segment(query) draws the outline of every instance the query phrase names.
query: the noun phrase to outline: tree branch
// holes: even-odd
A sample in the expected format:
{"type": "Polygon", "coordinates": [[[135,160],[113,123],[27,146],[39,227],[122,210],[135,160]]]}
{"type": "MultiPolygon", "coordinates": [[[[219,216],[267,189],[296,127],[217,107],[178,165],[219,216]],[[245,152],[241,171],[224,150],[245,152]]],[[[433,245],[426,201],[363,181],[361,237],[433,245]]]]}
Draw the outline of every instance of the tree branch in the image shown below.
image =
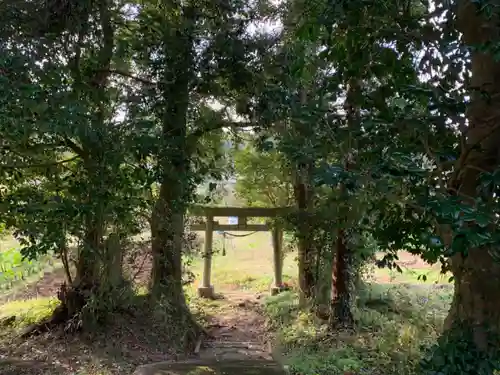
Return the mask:
{"type": "Polygon", "coordinates": [[[194,130],[189,134],[188,138],[195,140],[210,132],[221,129],[226,128],[240,128],[253,127],[258,126],[254,123],[250,122],[231,122],[215,122],[205,127],[201,127],[194,130]]]}
{"type": "Polygon", "coordinates": [[[82,147],[77,144],[72,140],[69,138],[66,137],[62,140],[61,145],[69,148],[76,154],[85,160],[89,158],[87,154],[82,147]]]}
{"type": "Polygon", "coordinates": [[[46,168],[59,165],[65,164],[80,158],[80,156],[74,156],[74,157],[60,161],[56,162],[41,163],[29,164],[0,164],[0,169],[19,169],[40,168],[46,168]]]}
{"type": "Polygon", "coordinates": [[[474,149],[476,147],[483,141],[500,129],[500,123],[496,123],[493,127],[483,134],[476,140],[465,148],[461,154],[458,160],[454,171],[448,182],[449,186],[454,186],[459,178],[460,175],[465,165],[470,154],[474,149]]]}
{"type": "Polygon", "coordinates": [[[111,74],[120,76],[131,79],[133,80],[147,85],[156,86],[158,83],[144,78],[138,77],[128,72],[115,69],[107,69],[106,71],[111,74]]]}

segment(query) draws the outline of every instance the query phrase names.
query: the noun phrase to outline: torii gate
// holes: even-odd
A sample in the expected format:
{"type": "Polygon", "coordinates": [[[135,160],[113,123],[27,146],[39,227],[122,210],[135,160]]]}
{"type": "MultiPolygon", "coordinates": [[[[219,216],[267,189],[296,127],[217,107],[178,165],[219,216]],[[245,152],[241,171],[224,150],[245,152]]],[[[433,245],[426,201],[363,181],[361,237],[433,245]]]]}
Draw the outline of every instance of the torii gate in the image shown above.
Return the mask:
{"type": "Polygon", "coordinates": [[[214,288],[211,284],[212,251],[213,247],[213,231],[250,231],[254,232],[265,231],[272,231],[274,282],[270,291],[273,296],[280,292],[282,285],[282,234],[283,230],[278,223],[273,225],[267,224],[247,224],[247,218],[252,217],[279,217],[291,211],[290,207],[271,208],[251,207],[222,207],[192,206],[189,213],[194,216],[205,216],[205,223],[190,225],[191,231],[205,231],[204,256],[204,263],[202,284],[198,288],[198,296],[205,298],[214,298],[214,288]],[[238,217],[238,224],[220,224],[216,221],[214,221],[214,217],[238,217]]]}

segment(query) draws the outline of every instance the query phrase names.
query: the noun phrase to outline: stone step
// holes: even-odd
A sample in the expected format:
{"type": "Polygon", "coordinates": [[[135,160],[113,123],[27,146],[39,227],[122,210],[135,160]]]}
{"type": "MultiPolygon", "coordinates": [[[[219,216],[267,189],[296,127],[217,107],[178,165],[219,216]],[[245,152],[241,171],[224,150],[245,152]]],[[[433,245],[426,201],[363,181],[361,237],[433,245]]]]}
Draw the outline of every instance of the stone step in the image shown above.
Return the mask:
{"type": "Polygon", "coordinates": [[[231,348],[244,348],[249,349],[266,347],[263,343],[255,342],[225,341],[207,341],[203,343],[207,347],[231,348]]]}
{"type": "Polygon", "coordinates": [[[133,375],[189,375],[193,374],[200,375],[286,375],[287,371],[281,366],[275,362],[267,360],[245,359],[226,359],[222,360],[216,359],[201,359],[199,360],[192,360],[181,362],[164,362],[145,365],[137,368],[133,375]]]}
{"type": "Polygon", "coordinates": [[[244,359],[253,359],[251,358],[259,359],[272,360],[272,354],[262,348],[249,349],[239,348],[208,348],[199,353],[199,358],[207,359],[212,358],[216,358],[220,360],[224,360],[229,359],[233,360],[244,359]]]}

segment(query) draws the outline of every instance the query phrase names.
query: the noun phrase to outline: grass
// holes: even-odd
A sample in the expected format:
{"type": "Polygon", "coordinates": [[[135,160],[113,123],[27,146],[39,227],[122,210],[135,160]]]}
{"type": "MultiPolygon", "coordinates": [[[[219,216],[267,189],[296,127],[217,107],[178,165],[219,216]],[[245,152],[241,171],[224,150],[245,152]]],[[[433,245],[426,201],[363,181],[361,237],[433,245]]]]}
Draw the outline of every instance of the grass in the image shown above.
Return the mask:
{"type": "Polygon", "coordinates": [[[374,284],[361,291],[354,313],[356,324],[355,333],[347,332],[328,333],[326,324],[320,322],[311,315],[297,310],[297,295],[291,292],[267,299],[265,310],[277,334],[277,339],[281,346],[277,350],[282,362],[288,365],[292,374],[311,375],[343,375],[347,373],[387,375],[392,374],[413,375],[425,348],[433,343],[439,334],[451,299],[452,287],[391,285],[374,284]]]}
{"type": "MultiPolygon", "coordinates": [[[[226,255],[222,255],[223,241],[222,235],[215,233],[213,242],[214,255],[212,261],[212,283],[216,289],[241,289],[252,290],[263,292],[268,290],[273,280],[273,256],[270,233],[264,232],[257,232],[246,237],[242,237],[226,239],[225,243],[226,255]]],[[[289,254],[286,258],[284,264],[283,273],[285,281],[290,281],[296,277],[296,268],[293,254],[289,254]]],[[[192,267],[193,272],[196,278],[195,283],[196,287],[202,280],[203,261],[202,257],[194,260],[192,267]]],[[[249,234],[249,232],[238,232],[238,234],[249,234]]],[[[199,233],[200,238],[203,239],[203,233],[199,233]]]]}
{"type": "MultiPolygon", "coordinates": [[[[290,369],[292,374],[309,375],[332,375],[349,373],[383,375],[395,374],[412,375],[425,348],[433,343],[439,334],[451,300],[452,286],[448,283],[449,275],[441,275],[439,265],[427,266],[420,261],[413,265],[402,267],[402,273],[386,269],[372,268],[368,275],[366,288],[360,291],[354,313],[357,324],[356,334],[341,332],[335,335],[330,335],[325,324],[321,323],[312,315],[299,311],[297,296],[294,292],[286,292],[274,297],[267,297],[265,312],[279,344],[277,355],[290,369]]],[[[226,256],[222,255],[222,236],[214,235],[214,254],[212,266],[212,282],[216,290],[223,290],[241,288],[258,292],[266,291],[272,282],[272,249],[269,233],[257,233],[247,237],[226,240],[226,256]]],[[[285,260],[284,269],[285,280],[296,280],[295,254],[289,254],[285,260]]],[[[201,309],[220,311],[224,308],[219,301],[212,301],[210,306],[193,298],[202,305],[201,309]]],[[[192,264],[198,283],[202,276],[203,260],[199,259],[192,264]]],[[[402,254],[401,261],[407,261],[409,256],[402,254]]]]}
{"type": "MultiPolygon", "coordinates": [[[[356,333],[340,332],[334,335],[328,333],[327,326],[312,315],[299,311],[297,294],[293,291],[266,298],[265,311],[268,318],[270,329],[275,332],[277,345],[275,356],[288,366],[292,374],[303,375],[369,374],[378,375],[413,375],[418,363],[427,347],[434,343],[440,332],[451,301],[452,289],[448,275],[441,275],[439,265],[429,266],[419,261],[412,265],[404,266],[401,273],[395,270],[372,268],[367,276],[367,285],[359,293],[354,313],[356,321],[356,333]]],[[[259,292],[267,290],[272,281],[272,251],[269,233],[257,233],[250,236],[226,241],[226,257],[221,254],[222,236],[214,235],[214,248],[216,252],[213,258],[212,271],[212,282],[216,290],[242,288],[259,292]]],[[[284,267],[285,280],[295,280],[297,275],[295,263],[295,254],[288,254],[284,267]]],[[[199,308],[223,312],[221,301],[210,301],[210,306],[194,298],[199,308]]],[[[198,281],[202,279],[203,261],[199,259],[192,265],[198,281]]],[[[401,261],[408,261],[409,255],[402,254],[401,261]]]]}
{"type": "Polygon", "coordinates": [[[433,265],[435,266],[412,268],[406,267],[402,267],[402,272],[394,270],[375,268],[370,276],[374,280],[378,282],[385,282],[397,284],[413,283],[426,284],[428,285],[433,284],[448,284],[451,274],[442,274],[439,265],[433,265]]]}
{"type": "MultiPolygon", "coordinates": [[[[360,291],[354,312],[357,324],[355,333],[339,332],[334,335],[328,333],[327,326],[310,314],[298,310],[296,293],[292,291],[265,299],[265,314],[268,319],[269,328],[276,336],[276,354],[282,362],[289,366],[292,374],[309,375],[343,375],[348,371],[360,374],[388,375],[392,374],[411,375],[426,346],[431,344],[439,333],[451,298],[451,285],[446,285],[447,278],[440,277],[438,267],[423,267],[419,264],[403,268],[403,274],[383,269],[373,269],[368,278],[369,284],[360,291]],[[427,281],[417,280],[420,274],[427,275],[427,281]]],[[[46,353],[61,362],[68,357],[61,374],[106,375],[130,372],[137,364],[168,359],[164,348],[168,348],[168,330],[159,322],[153,324],[141,315],[138,319],[129,319],[113,322],[113,332],[102,332],[101,336],[90,341],[82,337],[61,340],[51,337],[26,342],[24,351],[46,353]]],[[[227,239],[225,244],[226,256],[222,255],[222,236],[215,234],[212,270],[212,283],[218,293],[238,289],[257,293],[266,292],[273,281],[273,274],[271,237],[269,233],[261,232],[245,237],[227,239]]],[[[15,315],[14,330],[42,320],[52,312],[57,303],[53,298],[39,298],[31,300],[13,301],[0,305],[0,318],[15,315]]],[[[192,312],[204,324],[207,315],[222,316],[233,313],[225,300],[202,300],[196,296],[196,289],[202,278],[203,258],[193,260],[192,269],[197,279],[186,291],[192,312]]],[[[285,257],[284,278],[293,286],[297,275],[294,253],[285,257]]],[[[36,269],[37,264],[16,260],[12,264],[21,270],[36,269]]],[[[27,271],[12,284],[25,282],[31,271],[27,271]]]]}
{"type": "Polygon", "coordinates": [[[47,298],[39,298],[26,300],[12,301],[6,303],[0,306],[0,319],[12,316],[17,317],[13,325],[19,328],[39,322],[50,316],[55,308],[60,302],[55,298],[45,297],[47,298]]]}
{"type": "MultiPolygon", "coordinates": [[[[258,232],[245,237],[225,239],[226,256],[222,256],[223,238],[220,234],[214,234],[212,268],[211,280],[215,288],[226,289],[248,289],[262,292],[268,290],[273,280],[273,256],[270,233],[258,232]]],[[[447,284],[450,275],[441,275],[439,265],[427,266],[420,262],[415,266],[402,267],[402,273],[385,268],[381,269],[374,267],[370,272],[370,281],[383,283],[400,284],[406,283],[423,285],[442,284],[447,284]]],[[[292,252],[285,257],[283,271],[283,279],[293,285],[297,277],[296,254],[292,252]]],[[[203,266],[203,259],[199,258],[193,261],[192,268],[196,278],[195,286],[201,282],[203,266]]],[[[199,231],[198,236],[203,240],[204,234],[199,231]]],[[[238,234],[247,234],[250,232],[238,232],[238,234]]],[[[407,260],[403,255],[401,261],[407,260]]]]}

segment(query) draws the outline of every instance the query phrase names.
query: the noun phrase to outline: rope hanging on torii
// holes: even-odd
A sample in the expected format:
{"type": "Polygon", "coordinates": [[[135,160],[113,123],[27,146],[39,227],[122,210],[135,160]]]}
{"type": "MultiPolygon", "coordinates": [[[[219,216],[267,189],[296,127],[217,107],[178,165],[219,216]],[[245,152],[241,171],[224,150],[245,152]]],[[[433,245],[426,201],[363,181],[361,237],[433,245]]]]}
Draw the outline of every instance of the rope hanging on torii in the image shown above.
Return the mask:
{"type": "Polygon", "coordinates": [[[222,234],[223,238],[222,251],[222,256],[226,256],[226,236],[234,237],[237,238],[241,238],[249,236],[258,232],[259,231],[254,231],[249,233],[243,234],[237,234],[231,233],[224,231],[218,231],[219,234],[222,234]]]}
{"type": "Polygon", "coordinates": [[[233,237],[241,238],[252,235],[259,232],[260,231],[255,231],[245,234],[235,234],[223,231],[222,232],[223,236],[227,235],[233,237]]]}

